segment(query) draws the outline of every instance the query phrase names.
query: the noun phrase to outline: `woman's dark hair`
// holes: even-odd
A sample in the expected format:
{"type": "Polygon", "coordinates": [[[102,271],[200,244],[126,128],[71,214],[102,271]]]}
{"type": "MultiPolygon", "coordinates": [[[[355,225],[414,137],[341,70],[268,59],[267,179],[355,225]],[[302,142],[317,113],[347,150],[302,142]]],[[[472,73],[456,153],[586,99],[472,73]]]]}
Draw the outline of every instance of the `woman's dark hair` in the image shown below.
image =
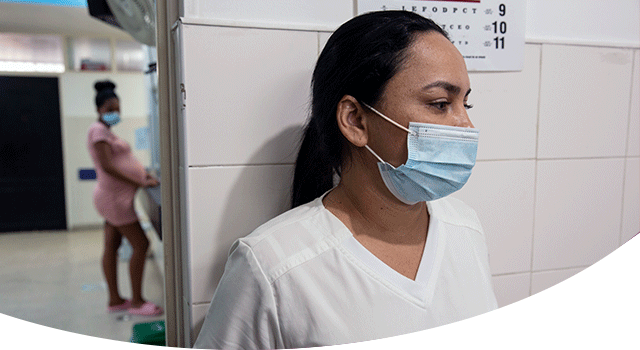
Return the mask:
{"type": "Polygon", "coordinates": [[[114,91],[116,85],[112,82],[108,80],[103,81],[99,81],[94,84],[94,87],[97,92],[95,99],[96,107],[99,108],[103,105],[105,101],[109,99],[114,97],[118,98],[114,91]]]}
{"type": "Polygon", "coordinates": [[[396,73],[406,57],[406,50],[411,45],[416,34],[434,31],[448,38],[447,33],[430,19],[408,11],[382,11],[364,14],[356,17],[343,24],[332,34],[318,59],[313,73],[312,86],[311,116],[306,126],[300,150],[297,157],[294,174],[292,194],[292,208],[304,204],[318,197],[333,187],[334,174],[340,175],[344,157],[348,155],[347,141],[338,128],[336,114],[338,102],[346,95],[351,95],[359,101],[374,106],[377,102],[386,84],[396,73]]]}

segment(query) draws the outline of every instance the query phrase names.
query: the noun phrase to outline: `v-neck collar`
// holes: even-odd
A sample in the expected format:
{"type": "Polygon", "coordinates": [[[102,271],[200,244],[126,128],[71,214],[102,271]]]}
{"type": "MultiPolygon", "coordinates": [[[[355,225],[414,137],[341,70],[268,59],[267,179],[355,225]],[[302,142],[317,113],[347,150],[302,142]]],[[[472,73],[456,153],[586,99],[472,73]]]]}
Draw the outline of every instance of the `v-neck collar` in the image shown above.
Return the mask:
{"type": "Polygon", "coordinates": [[[319,203],[328,214],[332,221],[336,221],[336,226],[347,232],[336,235],[344,237],[340,245],[367,269],[369,273],[381,278],[394,288],[409,296],[420,304],[427,305],[431,302],[442,259],[444,254],[445,236],[441,234],[441,223],[434,214],[432,203],[426,202],[430,217],[427,237],[418,269],[415,280],[406,277],[395,270],[378,258],[360,243],[343,223],[325,207],[322,201],[322,196],[319,203]]]}

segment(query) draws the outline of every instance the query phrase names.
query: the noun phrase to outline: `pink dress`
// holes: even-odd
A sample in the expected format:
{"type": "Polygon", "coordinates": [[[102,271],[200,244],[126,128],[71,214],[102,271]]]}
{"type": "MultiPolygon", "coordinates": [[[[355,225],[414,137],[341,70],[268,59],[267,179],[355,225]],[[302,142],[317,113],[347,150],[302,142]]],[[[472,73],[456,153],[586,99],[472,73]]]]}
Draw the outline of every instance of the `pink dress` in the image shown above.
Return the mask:
{"type": "Polygon", "coordinates": [[[95,122],[89,128],[87,145],[96,169],[97,183],[93,193],[93,199],[94,205],[99,214],[109,223],[114,226],[121,226],[138,221],[133,204],[137,186],[114,177],[105,172],[97,156],[95,145],[100,141],[105,141],[110,147],[113,165],[130,178],[136,179],[140,182],[144,181],[147,173],[141,163],[133,156],[129,144],[114,134],[102,122],[95,122]]]}

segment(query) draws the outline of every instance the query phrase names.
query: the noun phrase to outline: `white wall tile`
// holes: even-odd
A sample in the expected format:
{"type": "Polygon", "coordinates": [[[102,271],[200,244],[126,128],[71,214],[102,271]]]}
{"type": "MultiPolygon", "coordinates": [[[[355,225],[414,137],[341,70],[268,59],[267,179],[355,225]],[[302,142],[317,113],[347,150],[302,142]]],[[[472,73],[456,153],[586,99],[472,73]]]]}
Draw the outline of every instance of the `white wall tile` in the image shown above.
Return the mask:
{"type": "Polygon", "coordinates": [[[629,128],[629,138],[627,152],[627,156],[640,156],[640,50],[635,50],[634,55],[634,69],[632,77],[633,81],[632,86],[630,115],[629,128]]]}
{"type": "Polygon", "coordinates": [[[478,159],[510,159],[535,158],[540,66],[540,45],[525,45],[524,69],[520,72],[473,72],[469,73],[472,91],[468,101],[475,106],[469,112],[469,116],[476,128],[480,129],[480,139],[478,153],[478,159]]]}
{"type": "Polygon", "coordinates": [[[522,274],[507,275],[497,276],[493,276],[492,280],[496,297],[499,307],[505,306],[523,299],[529,296],[530,286],[530,273],[526,273],[522,274]]]}
{"type": "Polygon", "coordinates": [[[330,37],[333,33],[321,32],[318,33],[319,37],[319,41],[318,46],[319,50],[318,51],[318,55],[321,53],[324,48],[330,37]]]}
{"type": "Polygon", "coordinates": [[[222,274],[230,246],[237,238],[246,236],[260,225],[288,209],[290,204],[290,190],[293,173],[293,165],[271,165],[267,166],[251,166],[196,168],[188,168],[188,207],[189,241],[191,272],[191,303],[210,302],[218,282],[222,274]]]}
{"type": "Polygon", "coordinates": [[[539,122],[538,157],[543,158],[596,157],[625,156],[625,151],[628,120],[632,62],[632,50],[621,49],[555,45],[543,45],[542,50],[541,83],[539,122]]]}
{"type": "Polygon", "coordinates": [[[531,267],[531,251],[533,228],[535,161],[492,161],[478,162],[468,183],[458,192],[453,195],[474,208],[480,219],[486,236],[489,249],[491,270],[493,274],[499,274],[528,271],[531,267]]]}
{"type": "Polygon", "coordinates": [[[302,127],[307,118],[311,75],[317,57],[318,41],[317,33],[293,31],[184,25],[184,67],[186,103],[186,138],[189,166],[290,163],[294,162],[302,127]]]}
{"type": "Polygon", "coordinates": [[[623,214],[623,219],[621,237],[621,244],[625,243],[639,232],[640,232],[640,158],[626,158],[626,169],[624,193],[623,214]]]}
{"type": "Polygon", "coordinates": [[[275,26],[290,24],[297,24],[311,26],[320,26],[336,27],[353,16],[353,2],[342,0],[289,0],[269,1],[255,0],[251,1],[223,0],[210,1],[206,0],[184,0],[183,7],[185,12],[184,16],[211,19],[218,19],[238,21],[255,21],[261,23],[268,23],[275,26]]]}
{"type": "Polygon", "coordinates": [[[601,45],[622,44],[631,46],[638,45],[640,39],[639,34],[639,22],[640,4],[635,0],[620,0],[615,2],[615,6],[602,6],[602,2],[597,0],[566,0],[562,1],[548,0],[538,0],[534,1],[526,1],[527,8],[526,15],[526,38],[530,39],[585,43],[597,43],[601,45]]]}
{"type": "Polygon", "coordinates": [[[192,345],[196,341],[198,334],[199,334],[210,305],[210,303],[203,304],[199,304],[191,306],[191,319],[192,331],[191,335],[192,345]]]}
{"type": "Polygon", "coordinates": [[[531,291],[532,295],[542,291],[559,283],[584,270],[584,268],[573,268],[571,269],[559,270],[551,271],[535,272],[532,274],[531,291]]]}
{"type": "Polygon", "coordinates": [[[618,247],[621,220],[622,192],[624,159],[587,159],[585,160],[551,160],[538,162],[536,196],[533,260],[533,270],[547,270],[590,265],[602,258],[618,247]]]}

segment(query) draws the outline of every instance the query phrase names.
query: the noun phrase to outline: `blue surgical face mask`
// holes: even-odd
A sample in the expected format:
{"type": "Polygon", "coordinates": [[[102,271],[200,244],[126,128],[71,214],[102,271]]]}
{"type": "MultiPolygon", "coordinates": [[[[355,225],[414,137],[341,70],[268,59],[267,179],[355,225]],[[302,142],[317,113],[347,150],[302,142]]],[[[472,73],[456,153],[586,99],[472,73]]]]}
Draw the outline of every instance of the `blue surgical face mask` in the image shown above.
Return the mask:
{"type": "Polygon", "coordinates": [[[462,188],[469,178],[476,159],[479,131],[475,129],[433,124],[410,122],[409,130],[368,105],[363,104],[381,117],[409,133],[407,141],[408,149],[408,158],[406,163],[396,168],[383,160],[367,145],[365,147],[379,160],[378,167],[383,180],[386,186],[400,201],[411,205],[419,202],[435,200],[446,196],[462,188]]]}
{"type": "Polygon", "coordinates": [[[119,112],[110,112],[102,115],[102,119],[107,125],[112,126],[120,122],[120,116],[119,112]]]}

